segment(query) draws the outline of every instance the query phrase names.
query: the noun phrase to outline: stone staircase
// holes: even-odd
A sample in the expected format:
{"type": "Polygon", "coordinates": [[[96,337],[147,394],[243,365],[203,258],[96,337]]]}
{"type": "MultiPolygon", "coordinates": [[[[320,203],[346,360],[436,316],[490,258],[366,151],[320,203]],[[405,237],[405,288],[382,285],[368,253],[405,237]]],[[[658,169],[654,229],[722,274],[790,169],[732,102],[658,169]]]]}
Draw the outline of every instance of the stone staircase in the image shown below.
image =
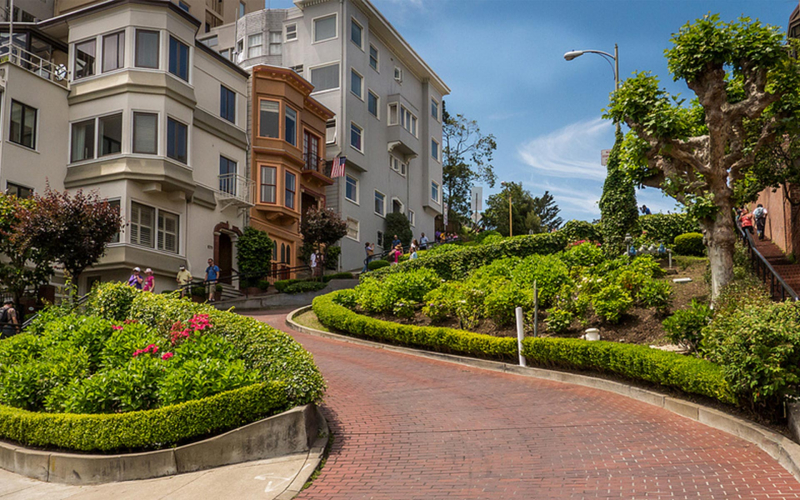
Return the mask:
{"type": "Polygon", "coordinates": [[[800,263],[793,263],[787,259],[781,249],[770,240],[759,240],[755,237],[753,240],[756,248],[773,268],[776,272],[796,293],[800,291],[800,263]]]}

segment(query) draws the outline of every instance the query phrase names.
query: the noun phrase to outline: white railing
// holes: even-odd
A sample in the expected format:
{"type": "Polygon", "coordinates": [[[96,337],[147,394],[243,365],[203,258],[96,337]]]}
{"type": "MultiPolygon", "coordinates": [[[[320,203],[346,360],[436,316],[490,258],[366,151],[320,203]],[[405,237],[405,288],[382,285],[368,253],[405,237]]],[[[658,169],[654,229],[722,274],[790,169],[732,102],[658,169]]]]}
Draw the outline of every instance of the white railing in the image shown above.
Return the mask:
{"type": "Polygon", "coordinates": [[[66,66],[59,64],[55,64],[36,55],[18,46],[9,42],[0,46],[0,64],[8,62],[27,70],[45,79],[66,87],[68,86],[67,71],[66,66]]]}
{"type": "Polygon", "coordinates": [[[219,175],[219,188],[216,194],[220,200],[227,200],[240,203],[246,205],[252,205],[254,198],[255,183],[249,178],[235,173],[219,175]]]}

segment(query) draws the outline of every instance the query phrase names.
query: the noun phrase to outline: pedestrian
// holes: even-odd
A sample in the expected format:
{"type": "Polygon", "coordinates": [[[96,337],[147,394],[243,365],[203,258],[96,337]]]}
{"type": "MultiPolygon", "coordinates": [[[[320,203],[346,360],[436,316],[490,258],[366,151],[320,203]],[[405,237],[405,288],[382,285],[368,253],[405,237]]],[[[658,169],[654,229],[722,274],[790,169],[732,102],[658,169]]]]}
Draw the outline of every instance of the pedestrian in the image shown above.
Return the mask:
{"type": "Polygon", "coordinates": [[[749,211],[746,206],[744,207],[741,214],[739,219],[742,229],[748,232],[752,235],[754,231],[753,215],[749,211]]]}
{"type": "Polygon", "coordinates": [[[365,260],[364,267],[362,273],[368,272],[368,265],[371,259],[374,254],[374,245],[370,244],[370,242],[366,242],[365,247],[365,260]]]}
{"type": "Polygon", "coordinates": [[[764,208],[762,204],[758,204],[756,209],[753,212],[753,216],[755,220],[756,230],[759,240],[763,240],[764,238],[766,218],[767,218],[768,212],[766,208],[764,208]]]}
{"type": "Polygon", "coordinates": [[[412,244],[412,248],[409,259],[412,260],[414,260],[418,258],[418,255],[417,250],[412,244]]]}
{"type": "Polygon", "coordinates": [[[154,279],[153,272],[151,268],[147,268],[145,271],[146,276],[143,283],[143,291],[152,293],[154,290],[154,279]]]}
{"type": "Polygon", "coordinates": [[[322,248],[317,250],[316,261],[317,277],[321,279],[324,273],[325,255],[322,248]]]}
{"type": "Polygon", "coordinates": [[[409,253],[412,253],[417,251],[418,249],[419,251],[419,242],[415,239],[413,239],[411,244],[410,246],[409,253]]]}
{"type": "Polygon", "coordinates": [[[441,236],[441,232],[437,229],[435,232],[435,236],[434,241],[437,243],[441,242],[440,241],[441,236]]]}
{"type": "Polygon", "coordinates": [[[400,259],[404,252],[401,244],[398,244],[395,248],[394,259],[394,263],[395,265],[399,263],[400,259]]]}
{"type": "Polygon", "coordinates": [[[205,271],[205,276],[204,281],[208,289],[208,302],[214,302],[215,300],[216,285],[220,271],[220,267],[216,266],[213,259],[209,258],[207,262],[208,266],[205,271]]]}
{"type": "Polygon", "coordinates": [[[13,306],[13,300],[9,298],[5,300],[0,312],[0,339],[9,337],[18,333],[19,321],[16,311],[13,306]]]}
{"type": "Polygon", "coordinates": [[[643,204],[641,208],[641,211],[643,215],[651,215],[651,211],[647,206],[643,204]]]}
{"type": "Polygon", "coordinates": [[[427,250],[428,244],[428,238],[426,237],[424,231],[421,235],[419,242],[420,242],[420,250],[427,250]]]}
{"type": "Polygon", "coordinates": [[[184,298],[187,294],[187,291],[191,284],[193,278],[190,272],[186,269],[184,265],[179,265],[179,271],[176,276],[176,281],[179,285],[180,289],[180,296],[184,298]]]}
{"type": "Polygon", "coordinates": [[[391,247],[396,247],[397,245],[401,245],[402,247],[402,243],[398,236],[398,235],[395,234],[391,245],[393,246],[391,247]]]}
{"type": "Polygon", "coordinates": [[[129,278],[128,283],[127,281],[128,286],[131,286],[141,291],[143,284],[143,279],[140,274],[141,270],[139,267],[134,267],[132,275],[129,278]]]}
{"type": "Polygon", "coordinates": [[[317,252],[316,250],[312,250],[312,252],[310,256],[310,260],[311,274],[312,278],[316,278],[317,274],[318,257],[317,252]]]}

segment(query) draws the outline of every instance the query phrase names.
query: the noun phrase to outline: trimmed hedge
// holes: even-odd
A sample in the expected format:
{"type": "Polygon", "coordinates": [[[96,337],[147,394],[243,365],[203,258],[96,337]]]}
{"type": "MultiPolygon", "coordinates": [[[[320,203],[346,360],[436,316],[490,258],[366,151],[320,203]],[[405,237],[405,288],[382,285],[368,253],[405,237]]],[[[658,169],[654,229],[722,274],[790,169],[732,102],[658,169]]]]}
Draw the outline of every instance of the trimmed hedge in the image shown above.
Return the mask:
{"type": "MultiPolygon", "coordinates": [[[[704,395],[728,403],[735,403],[736,399],[719,366],[704,360],[649,348],[645,346],[598,341],[590,342],[576,339],[534,338],[523,339],[523,353],[530,363],[542,366],[592,370],[676,388],[688,393],[704,395]]],[[[346,301],[348,289],[315,298],[312,307],[320,322],[329,327],[358,336],[380,341],[478,357],[502,360],[516,359],[517,353],[516,338],[496,337],[449,328],[406,325],[376,319],[356,313],[335,302],[339,296],[346,301]]]]}
{"type": "Polygon", "coordinates": [[[288,286],[284,289],[284,293],[289,294],[293,294],[318,291],[323,289],[327,286],[327,282],[303,281],[301,282],[294,283],[288,286]]]}
{"type": "Polygon", "coordinates": [[[349,272],[341,272],[333,274],[322,277],[324,282],[328,282],[332,280],[354,279],[353,274],[349,272]]]}
{"type": "Polygon", "coordinates": [[[284,280],[279,280],[274,283],[276,290],[280,293],[285,293],[285,289],[291,285],[304,281],[299,279],[288,279],[284,280]]]}
{"type": "Polygon", "coordinates": [[[692,232],[699,232],[700,228],[697,220],[686,214],[682,213],[675,213],[673,214],[659,214],[643,215],[638,218],[638,224],[640,229],[647,232],[648,239],[655,241],[663,241],[666,245],[674,241],[676,237],[682,234],[692,232]]]}
{"type": "Polygon", "coordinates": [[[704,256],[706,251],[706,247],[703,241],[703,235],[700,233],[686,233],[678,236],[674,239],[674,250],[676,254],[694,256],[704,256]]]}
{"type": "Polygon", "coordinates": [[[390,266],[390,264],[387,260],[379,259],[377,260],[373,260],[368,263],[368,271],[372,271],[390,266]]]}

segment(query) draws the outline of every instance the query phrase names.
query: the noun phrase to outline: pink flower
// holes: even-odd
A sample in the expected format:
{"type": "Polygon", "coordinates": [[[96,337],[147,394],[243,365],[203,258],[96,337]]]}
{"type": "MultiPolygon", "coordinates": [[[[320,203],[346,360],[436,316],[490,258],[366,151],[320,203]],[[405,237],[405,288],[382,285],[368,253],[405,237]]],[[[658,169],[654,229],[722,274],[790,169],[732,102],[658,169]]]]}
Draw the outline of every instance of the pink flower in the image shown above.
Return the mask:
{"type": "Polygon", "coordinates": [[[122,326],[116,325],[112,325],[112,329],[115,330],[123,330],[124,327],[122,326]]]}
{"type": "Polygon", "coordinates": [[[161,359],[163,360],[167,360],[173,357],[174,355],[173,353],[169,352],[163,354],[161,359]]]}

